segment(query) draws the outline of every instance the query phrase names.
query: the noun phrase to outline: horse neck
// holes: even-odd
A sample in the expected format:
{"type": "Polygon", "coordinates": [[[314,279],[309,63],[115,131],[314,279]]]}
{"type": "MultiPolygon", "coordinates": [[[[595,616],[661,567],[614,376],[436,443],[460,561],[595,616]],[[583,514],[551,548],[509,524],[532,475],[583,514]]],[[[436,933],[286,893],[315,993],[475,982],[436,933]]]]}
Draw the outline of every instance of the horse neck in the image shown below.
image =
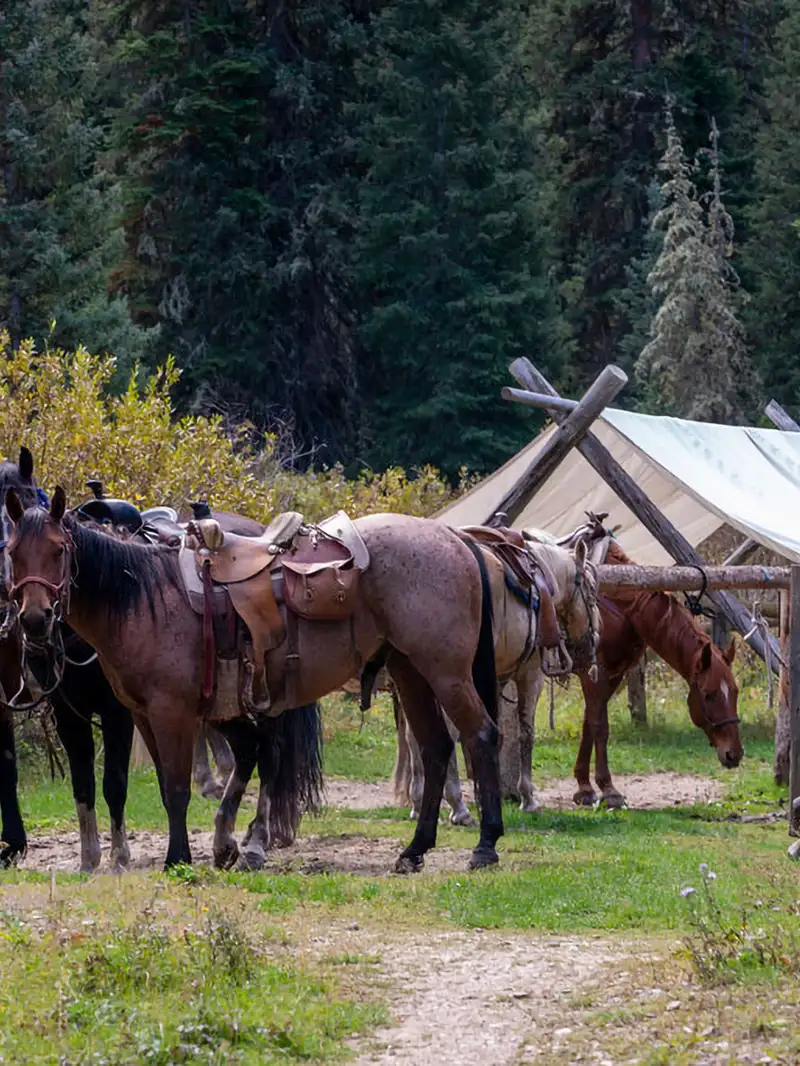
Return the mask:
{"type": "Polygon", "coordinates": [[[688,682],[692,680],[698,654],[709,639],[696,625],[689,611],[668,594],[663,592],[637,594],[633,601],[624,603],[624,612],[635,628],[643,641],[688,682]]]}

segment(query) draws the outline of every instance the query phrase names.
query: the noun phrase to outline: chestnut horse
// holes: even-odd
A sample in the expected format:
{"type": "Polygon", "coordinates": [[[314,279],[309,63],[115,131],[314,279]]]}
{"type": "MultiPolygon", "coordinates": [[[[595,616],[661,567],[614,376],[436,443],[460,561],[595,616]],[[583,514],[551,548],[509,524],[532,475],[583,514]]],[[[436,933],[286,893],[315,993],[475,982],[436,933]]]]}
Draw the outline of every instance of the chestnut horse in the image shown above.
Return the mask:
{"type": "MultiPolygon", "coordinates": [[[[491,589],[482,554],[447,527],[432,520],[387,514],[358,519],[356,525],[370,553],[371,565],[362,575],[355,615],[345,622],[318,623],[297,619],[299,662],[295,687],[296,704],[309,704],[346,683],[384,643],[392,648],[387,665],[399,691],[425,763],[425,791],[416,834],[397,862],[398,871],[418,870],[435,841],[444,779],[453,744],[441,710],[452,720],[471,753],[481,807],[481,833],[469,865],[477,868],[498,862],[496,843],[503,832],[497,755],[496,698],[491,589]]],[[[166,865],[192,861],[186,825],[196,724],[201,708],[203,660],[202,621],[187,601],[174,548],[118,540],[81,525],[67,512],[65,492],[57,487],[49,512],[23,506],[12,490],[5,497],[9,537],[6,553],[10,593],[18,603],[20,624],[31,639],[41,641],[51,636],[58,612],[94,648],[118,698],[129,707],[158,768],[170,827],[166,865]]],[[[272,706],[275,715],[288,709],[284,696],[288,649],[285,643],[267,654],[268,675],[276,688],[272,706]]],[[[229,810],[216,822],[215,857],[226,855],[229,810]]],[[[221,804],[224,809],[234,774],[221,804]]]]}
{"type": "MultiPolygon", "coordinates": [[[[578,785],[574,800],[580,805],[591,805],[598,799],[590,781],[590,765],[593,746],[595,751],[595,778],[603,802],[612,808],[624,805],[624,798],[614,786],[608,764],[608,703],[632,667],[636,665],[649,647],[689,683],[688,708],[693,723],[705,733],[722,766],[729,769],[738,766],[743,755],[737,710],[738,688],[731,666],[735,652],[733,642],[724,654],[702,630],[689,610],[670,594],[658,591],[620,589],[611,594],[600,594],[599,603],[602,620],[602,635],[597,654],[598,677],[594,682],[585,671],[580,676],[585,702],[583,730],[574,772],[578,785]]],[[[624,565],[632,562],[614,540],[609,543],[605,563],[609,565],[624,565]]]]}

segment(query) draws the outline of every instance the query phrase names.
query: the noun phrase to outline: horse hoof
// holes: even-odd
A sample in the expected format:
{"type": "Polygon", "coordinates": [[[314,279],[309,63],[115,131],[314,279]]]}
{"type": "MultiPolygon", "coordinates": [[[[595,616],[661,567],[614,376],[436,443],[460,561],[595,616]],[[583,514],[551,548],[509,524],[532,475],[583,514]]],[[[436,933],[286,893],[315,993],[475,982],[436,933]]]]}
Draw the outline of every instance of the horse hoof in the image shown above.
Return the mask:
{"type": "Polygon", "coordinates": [[[409,815],[409,819],[414,821],[418,821],[420,813],[416,808],[412,808],[409,815]]]}
{"type": "Polygon", "coordinates": [[[625,796],[617,792],[611,792],[613,793],[604,794],[601,799],[601,805],[602,805],[609,809],[623,809],[626,805],[626,800],[625,796]]]}
{"type": "Polygon", "coordinates": [[[494,847],[486,847],[482,848],[476,848],[473,852],[469,864],[469,870],[475,870],[489,867],[499,863],[499,857],[494,847]]]}
{"type": "Polygon", "coordinates": [[[597,801],[597,795],[592,791],[587,791],[579,790],[573,795],[573,800],[576,805],[586,807],[592,807],[597,801]]]}
{"type": "Polygon", "coordinates": [[[236,865],[237,872],[253,872],[263,869],[265,862],[265,858],[262,852],[258,851],[246,851],[240,857],[236,865]]]}
{"type": "Polygon", "coordinates": [[[0,869],[6,869],[16,865],[25,855],[27,851],[27,844],[8,844],[0,849],[0,869]]]}
{"type": "Polygon", "coordinates": [[[287,833],[287,834],[274,835],[271,841],[271,846],[276,849],[284,849],[292,846],[295,841],[295,835],[287,833]]]}
{"type": "Polygon", "coordinates": [[[410,874],[418,872],[423,868],[424,862],[423,856],[403,853],[397,860],[395,866],[395,872],[399,874],[410,874]]]}
{"type": "Polygon", "coordinates": [[[534,814],[539,812],[541,808],[541,805],[537,799],[531,799],[521,803],[519,808],[522,813],[529,813],[534,814]]]}
{"type": "Polygon", "coordinates": [[[234,843],[222,849],[214,852],[214,864],[217,869],[226,870],[232,869],[239,857],[239,847],[234,843]]]}
{"type": "Polygon", "coordinates": [[[451,813],[449,820],[453,826],[474,828],[477,824],[469,811],[465,811],[457,813],[451,813]]]}
{"type": "Polygon", "coordinates": [[[211,782],[201,786],[200,793],[203,798],[211,800],[221,800],[224,794],[224,786],[215,782],[211,782]]]}

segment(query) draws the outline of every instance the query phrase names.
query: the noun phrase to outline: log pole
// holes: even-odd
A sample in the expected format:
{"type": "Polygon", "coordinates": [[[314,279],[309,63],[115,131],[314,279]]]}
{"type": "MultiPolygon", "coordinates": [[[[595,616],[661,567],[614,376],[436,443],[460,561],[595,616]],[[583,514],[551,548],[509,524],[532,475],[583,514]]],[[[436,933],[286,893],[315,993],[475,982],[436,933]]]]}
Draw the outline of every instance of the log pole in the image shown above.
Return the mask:
{"type": "MultiPolygon", "coordinates": [[[[605,367],[581,400],[565,418],[522,476],[493,511],[506,513],[509,525],[515,521],[536,493],[553,474],[559,465],[586,434],[597,417],[607,407],[628,381],[627,375],[618,367],[611,365],[605,367]]],[[[484,522],[488,523],[494,515],[485,516],[484,522]]]]}
{"type": "Polygon", "coordinates": [[[791,569],[790,644],[790,736],[791,740],[790,755],[789,794],[789,826],[791,835],[800,837],[800,565],[793,565],[791,569]]]}
{"type": "Polygon", "coordinates": [[[671,592],[680,591],[734,589],[787,589],[790,584],[790,567],[739,566],[735,567],[702,567],[702,574],[697,568],[674,566],[600,565],[597,569],[600,589],[607,592],[617,589],[661,590],[671,592]]]}
{"type": "Polygon", "coordinates": [[[779,626],[781,651],[785,665],[781,664],[778,689],[778,703],[775,726],[774,778],[777,785],[785,786],[789,784],[790,749],[791,745],[790,722],[790,655],[790,594],[782,590],[779,600],[779,626]]]}
{"type": "Polygon", "coordinates": [[[646,660],[644,654],[635,666],[630,669],[627,675],[627,691],[628,705],[632,721],[640,725],[647,724],[646,672],[646,660]]]}
{"type": "Polygon", "coordinates": [[[771,400],[764,410],[764,414],[769,418],[778,429],[789,432],[800,432],[800,426],[783,408],[777,401],[771,400]]]}
{"type": "MultiPolygon", "coordinates": [[[[704,560],[689,542],[668,520],[593,434],[589,431],[577,445],[578,450],[626,506],[631,510],[654,537],[676,561],[684,565],[703,566],[704,560]]],[[[707,596],[719,611],[725,614],[734,629],[743,635],[750,633],[753,625],[752,615],[746,607],[727,592],[711,590],[707,596]]],[[[558,396],[556,390],[528,359],[516,359],[510,366],[511,374],[524,389],[558,396]]],[[[761,634],[757,630],[748,637],[751,646],[764,660],[765,648],[761,634]]],[[[770,637],[774,653],[773,661],[776,672],[779,652],[777,641],[770,637]]],[[[565,417],[563,412],[550,410],[554,422],[561,423],[565,417]]]]}

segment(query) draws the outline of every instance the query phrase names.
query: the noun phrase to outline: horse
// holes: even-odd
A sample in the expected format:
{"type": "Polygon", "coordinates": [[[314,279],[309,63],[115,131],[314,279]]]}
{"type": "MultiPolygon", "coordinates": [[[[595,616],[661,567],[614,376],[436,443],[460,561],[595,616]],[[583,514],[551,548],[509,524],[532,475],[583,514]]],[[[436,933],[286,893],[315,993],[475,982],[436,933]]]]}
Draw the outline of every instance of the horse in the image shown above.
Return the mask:
{"type": "MultiPolygon", "coordinates": [[[[671,595],[661,591],[620,589],[599,598],[603,632],[597,654],[598,675],[594,680],[584,671],[579,674],[585,702],[583,729],[574,771],[578,786],[573,800],[580,805],[593,805],[598,799],[590,780],[590,766],[593,746],[595,753],[595,781],[601,792],[602,802],[612,808],[624,805],[625,798],[614,786],[608,763],[608,704],[629,671],[640,661],[648,646],[689,683],[688,708],[692,722],[705,733],[722,766],[727,769],[738,766],[744,754],[739,732],[738,687],[731,667],[735,656],[734,643],[723,653],[699,626],[691,612],[671,595]]],[[[628,565],[632,562],[616,541],[610,540],[604,562],[609,565],[628,565]]]]}
{"type": "MultiPolygon", "coordinates": [[[[539,809],[531,778],[535,707],[543,686],[542,658],[536,631],[536,619],[530,604],[526,605],[512,592],[496,559],[486,559],[492,575],[494,617],[503,619],[502,626],[496,626],[496,669],[499,690],[513,680],[517,689],[516,706],[520,721],[520,747],[521,765],[518,789],[521,810],[531,812],[539,809]]],[[[591,671],[602,628],[597,602],[597,580],[595,568],[588,558],[586,542],[579,539],[572,550],[555,545],[537,544],[529,548],[549,575],[555,592],[554,603],[573,668],[591,671]]],[[[422,785],[422,764],[412,738],[404,738],[405,726],[401,707],[398,719],[398,759],[394,770],[395,792],[402,801],[402,783],[408,765],[408,793],[413,809],[422,785]]],[[[462,810],[468,812],[461,793],[457,764],[454,757],[449,764],[446,795],[452,811],[450,820],[453,825],[470,824],[463,819],[462,810]]]]}
{"type": "MultiPolygon", "coordinates": [[[[435,841],[444,777],[453,746],[442,711],[452,720],[471,753],[481,811],[480,838],[469,863],[474,869],[498,863],[496,844],[503,832],[497,753],[496,686],[491,589],[484,556],[476,546],[434,520],[387,514],[358,518],[355,525],[370,555],[370,566],[362,572],[354,615],[340,622],[313,622],[296,616],[299,667],[293,674],[294,705],[309,704],[343,685],[384,643],[390,646],[387,663],[422,751],[426,787],[414,838],[397,860],[398,873],[418,870],[435,841]]],[[[49,511],[24,507],[12,490],[6,495],[8,577],[24,634],[37,641],[51,638],[59,603],[65,620],[93,646],[118,698],[129,707],[158,768],[170,827],[166,866],[192,862],[186,824],[196,723],[202,707],[203,625],[187,600],[175,548],[116,540],[81,524],[68,512],[65,491],[58,487],[49,511]]],[[[286,641],[266,653],[267,674],[274,688],[271,715],[290,709],[286,689],[288,647],[286,641]]],[[[215,824],[214,860],[225,861],[239,785],[236,773],[229,780],[215,824]]]]}
{"type": "MultiPolygon", "coordinates": [[[[124,820],[134,723],[128,708],[117,699],[92,648],[61,621],[59,639],[63,652],[61,682],[53,687],[53,662],[45,646],[27,641],[25,683],[35,694],[45,691],[53,710],[57,734],[66,752],[79,825],[81,849],[80,871],[93,872],[101,862],[101,848],[95,809],[94,720],[99,721],[104,748],[103,791],[109,812],[111,834],[110,867],[118,871],[127,868],[131,859],[124,820]]],[[[298,709],[281,722],[240,723],[233,739],[243,764],[258,764],[262,787],[257,813],[245,837],[243,866],[249,869],[263,861],[263,853],[272,842],[284,846],[294,840],[301,809],[317,804],[321,787],[320,723],[318,706],[312,704],[298,709]]],[[[7,866],[23,857],[28,846],[17,797],[18,780],[12,709],[3,702],[0,706],[0,809],[2,820],[0,866],[7,866]]],[[[42,498],[34,477],[33,456],[22,447],[18,464],[0,463],[0,502],[10,487],[28,508],[41,504],[42,498]]],[[[0,684],[9,696],[19,691],[23,678],[20,669],[22,650],[15,627],[7,640],[0,641],[0,684]]],[[[201,723],[196,747],[209,735],[219,764],[226,751],[232,767],[233,756],[223,737],[201,723]]],[[[237,519],[236,527],[246,534],[258,533],[264,527],[247,519],[237,519]]]]}

